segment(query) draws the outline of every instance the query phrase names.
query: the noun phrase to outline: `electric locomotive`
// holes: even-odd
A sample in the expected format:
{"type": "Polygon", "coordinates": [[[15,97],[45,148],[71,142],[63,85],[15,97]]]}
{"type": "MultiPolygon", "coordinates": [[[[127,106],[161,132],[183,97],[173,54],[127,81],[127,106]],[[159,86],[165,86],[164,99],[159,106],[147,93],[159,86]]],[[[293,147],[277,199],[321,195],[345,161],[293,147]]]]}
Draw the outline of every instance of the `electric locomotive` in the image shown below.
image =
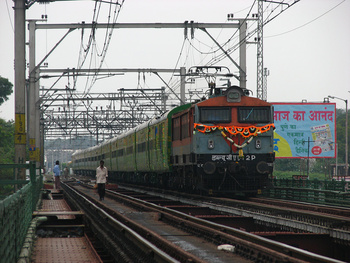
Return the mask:
{"type": "Polygon", "coordinates": [[[173,115],[172,156],[173,173],[183,180],[183,186],[213,194],[236,194],[255,195],[264,187],[267,181],[268,175],[272,173],[274,157],[273,146],[273,109],[272,105],[264,101],[248,96],[250,91],[233,86],[225,90],[221,89],[213,89],[211,98],[194,104],[187,110],[173,115]]]}
{"type": "Polygon", "coordinates": [[[100,159],[104,159],[109,171],[110,180],[137,184],[150,185],[166,189],[171,189],[217,195],[256,195],[265,186],[268,176],[272,173],[275,156],[273,150],[273,106],[268,102],[249,96],[249,91],[236,86],[232,86],[228,88],[212,88],[209,98],[193,103],[180,106],[131,130],[97,146],[74,153],[72,157],[73,161],[73,168],[79,173],[94,175],[95,170],[90,167],[97,167],[100,159]]]}

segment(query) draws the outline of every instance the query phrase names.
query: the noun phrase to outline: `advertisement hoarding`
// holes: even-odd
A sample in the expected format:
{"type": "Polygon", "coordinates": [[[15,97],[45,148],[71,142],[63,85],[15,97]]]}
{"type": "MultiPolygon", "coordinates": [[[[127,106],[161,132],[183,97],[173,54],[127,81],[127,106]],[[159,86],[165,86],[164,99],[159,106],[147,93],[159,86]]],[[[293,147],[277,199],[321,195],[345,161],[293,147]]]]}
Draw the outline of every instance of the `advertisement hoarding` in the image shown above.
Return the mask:
{"type": "Polygon", "coordinates": [[[335,146],[336,146],[336,103],[273,103],[274,107],[274,122],[276,128],[274,132],[274,150],[277,158],[335,158],[336,154],[335,146]]]}

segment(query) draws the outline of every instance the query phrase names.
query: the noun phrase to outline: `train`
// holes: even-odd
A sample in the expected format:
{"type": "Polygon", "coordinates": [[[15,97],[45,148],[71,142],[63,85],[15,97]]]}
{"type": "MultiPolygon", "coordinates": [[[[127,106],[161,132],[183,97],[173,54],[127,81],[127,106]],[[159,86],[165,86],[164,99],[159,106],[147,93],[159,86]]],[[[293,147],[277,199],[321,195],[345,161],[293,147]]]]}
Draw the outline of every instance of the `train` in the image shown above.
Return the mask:
{"type": "Polygon", "coordinates": [[[205,195],[246,196],[254,196],[260,193],[267,185],[268,177],[272,174],[275,157],[273,146],[274,140],[273,105],[263,100],[250,96],[249,90],[234,86],[211,88],[208,97],[194,102],[178,106],[165,113],[150,120],[126,132],[93,147],[74,152],[72,156],[72,168],[76,174],[94,176],[100,160],[104,160],[109,174],[109,180],[118,183],[128,183],[189,192],[205,195]]]}

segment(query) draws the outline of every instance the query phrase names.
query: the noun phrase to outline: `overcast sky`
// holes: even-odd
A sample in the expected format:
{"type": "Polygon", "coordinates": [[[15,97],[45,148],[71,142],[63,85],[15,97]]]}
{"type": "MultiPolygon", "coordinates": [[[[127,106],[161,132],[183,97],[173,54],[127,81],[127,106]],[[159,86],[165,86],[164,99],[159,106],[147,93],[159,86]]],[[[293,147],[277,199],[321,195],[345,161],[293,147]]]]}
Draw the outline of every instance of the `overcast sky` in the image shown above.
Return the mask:
{"type": "MultiPolygon", "coordinates": [[[[329,95],[346,99],[350,97],[350,0],[301,0],[278,16],[264,27],[264,67],[268,68],[270,74],[267,79],[267,100],[271,102],[301,102],[304,98],[309,102],[319,102],[329,95]]],[[[222,54],[208,36],[199,30],[195,31],[193,39],[184,40],[184,29],[119,29],[113,31],[102,68],[174,68],[204,65],[217,58],[221,58],[222,54]]],[[[155,0],[125,0],[116,22],[164,22],[182,23],[186,20],[207,23],[227,23],[227,13],[234,13],[234,18],[246,18],[255,0],[179,0],[175,1],[155,0]]],[[[60,1],[48,4],[35,4],[27,10],[26,19],[40,19],[42,14],[46,14],[48,18],[47,24],[92,22],[95,3],[91,1],[60,1]]],[[[119,88],[158,88],[165,85],[153,74],[127,74],[98,80],[91,88],[88,79],[79,79],[75,86],[78,92],[89,91],[95,93],[117,92],[119,88]]],[[[0,5],[0,75],[14,83],[14,34],[13,29],[14,21],[13,0],[1,0],[0,5]]],[[[81,46],[87,47],[90,30],[83,31],[79,29],[71,33],[47,60],[49,68],[77,68],[81,59],[81,46]]],[[[37,63],[41,60],[68,30],[37,30],[37,63]]],[[[89,52],[83,68],[96,68],[100,63],[101,57],[95,55],[103,49],[105,41],[105,32],[97,29],[95,42],[89,52]]],[[[247,86],[256,97],[256,45],[250,44],[247,49],[247,86]]],[[[225,47],[235,47],[237,40],[235,36],[236,29],[209,29],[209,33],[221,44],[231,40],[225,47]]],[[[14,119],[14,95],[0,107],[0,117],[7,120],[14,119]]],[[[264,3],[264,18],[279,13],[283,8],[274,4],[264,3]]],[[[101,4],[97,23],[107,23],[109,4],[101,4]]],[[[227,66],[232,73],[237,73],[237,68],[225,57],[214,65],[227,66]]],[[[55,88],[74,87],[72,80],[66,78],[59,82],[55,88]]],[[[192,85],[187,85],[188,90],[207,89],[204,82],[198,81],[192,85]]],[[[179,78],[166,73],[162,78],[174,84],[179,78]]],[[[51,79],[41,81],[40,86],[50,87],[55,80],[51,79]]],[[[256,27],[256,23],[248,21],[248,32],[252,32],[256,27]]],[[[345,102],[337,100],[330,100],[337,103],[337,107],[344,108],[345,102]]],[[[238,53],[234,52],[231,57],[238,62],[238,53]]],[[[256,3],[252,8],[252,13],[258,12],[256,3]]],[[[233,79],[232,84],[239,84],[233,79]]]]}

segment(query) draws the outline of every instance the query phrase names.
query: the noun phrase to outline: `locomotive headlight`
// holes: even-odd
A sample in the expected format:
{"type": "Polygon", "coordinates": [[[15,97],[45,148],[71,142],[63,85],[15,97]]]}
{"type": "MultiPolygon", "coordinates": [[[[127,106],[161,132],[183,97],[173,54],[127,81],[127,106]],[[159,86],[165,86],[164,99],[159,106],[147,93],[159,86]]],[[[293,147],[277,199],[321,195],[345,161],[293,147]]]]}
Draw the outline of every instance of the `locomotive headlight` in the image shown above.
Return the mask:
{"type": "Polygon", "coordinates": [[[227,102],[240,102],[241,100],[241,94],[235,90],[229,90],[227,93],[227,102]]]}
{"type": "Polygon", "coordinates": [[[255,145],[256,149],[260,149],[261,147],[261,140],[259,139],[257,139],[255,143],[255,145]]]}
{"type": "Polygon", "coordinates": [[[215,140],[209,139],[208,142],[208,149],[214,149],[215,146],[214,141],[215,140]]]}

